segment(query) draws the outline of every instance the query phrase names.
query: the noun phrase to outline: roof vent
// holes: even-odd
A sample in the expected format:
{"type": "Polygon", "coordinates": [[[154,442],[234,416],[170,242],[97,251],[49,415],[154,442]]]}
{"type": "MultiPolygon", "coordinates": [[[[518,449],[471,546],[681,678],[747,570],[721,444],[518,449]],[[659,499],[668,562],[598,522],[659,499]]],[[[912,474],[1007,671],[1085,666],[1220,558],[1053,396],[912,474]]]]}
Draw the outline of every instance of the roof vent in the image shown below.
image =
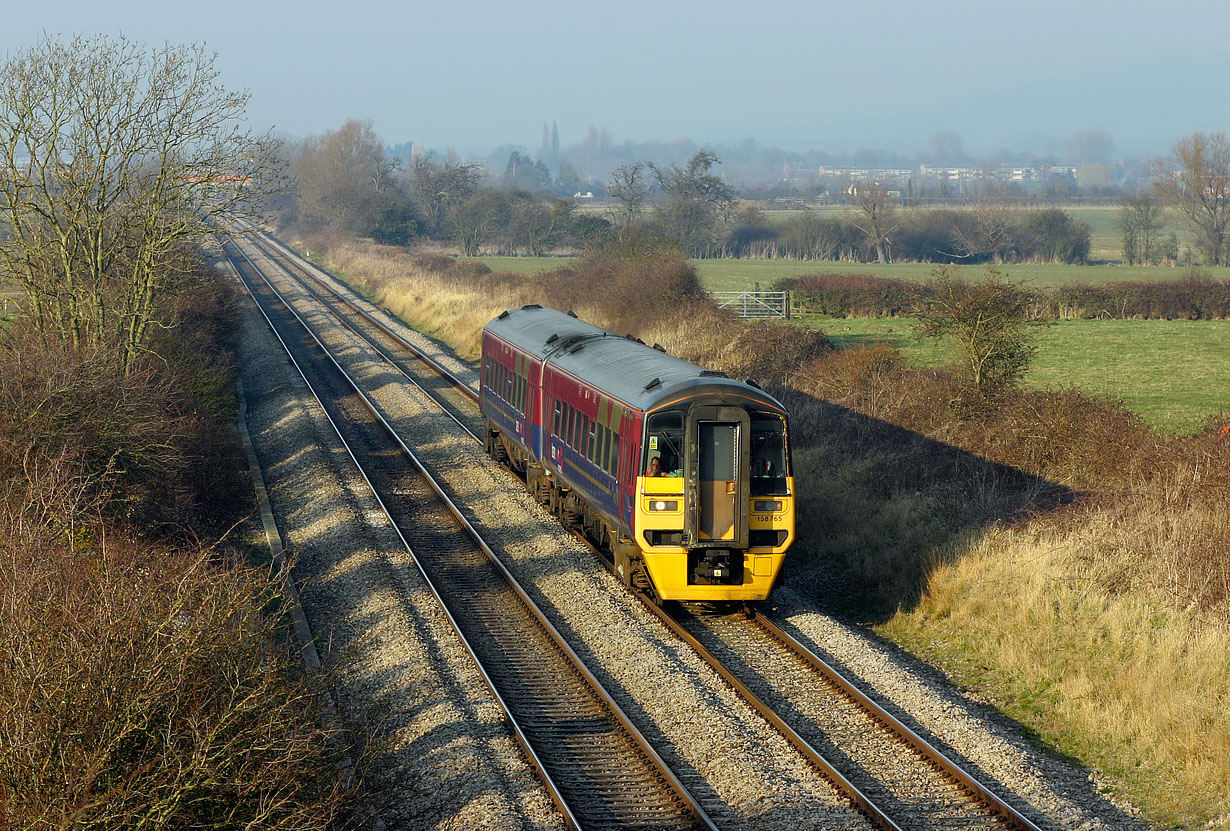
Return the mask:
{"type": "Polygon", "coordinates": [[[502,320],[509,316],[510,312],[508,310],[504,310],[497,318],[498,320],[502,320]]]}
{"type": "Polygon", "coordinates": [[[548,345],[553,343],[560,338],[559,337],[558,333],[554,333],[544,342],[548,345]]]}
{"type": "Polygon", "coordinates": [[[521,307],[524,310],[540,309],[543,307],[539,304],[526,304],[521,307]]]}
{"type": "Polygon", "coordinates": [[[757,389],[763,389],[753,378],[748,378],[744,380],[746,384],[753,387],[757,389]]]}
{"type": "Polygon", "coordinates": [[[643,389],[647,391],[661,385],[660,377],[656,377],[645,385],[643,389]]]}
{"type": "Polygon", "coordinates": [[[715,370],[702,370],[700,373],[700,377],[712,377],[727,378],[728,376],[723,372],[715,370]]]}
{"type": "Polygon", "coordinates": [[[666,349],[659,344],[655,342],[652,348],[658,351],[665,353],[666,349]]]}
{"type": "Polygon", "coordinates": [[[565,313],[569,316],[573,318],[578,318],[578,316],[574,311],[570,309],[565,313]]]}

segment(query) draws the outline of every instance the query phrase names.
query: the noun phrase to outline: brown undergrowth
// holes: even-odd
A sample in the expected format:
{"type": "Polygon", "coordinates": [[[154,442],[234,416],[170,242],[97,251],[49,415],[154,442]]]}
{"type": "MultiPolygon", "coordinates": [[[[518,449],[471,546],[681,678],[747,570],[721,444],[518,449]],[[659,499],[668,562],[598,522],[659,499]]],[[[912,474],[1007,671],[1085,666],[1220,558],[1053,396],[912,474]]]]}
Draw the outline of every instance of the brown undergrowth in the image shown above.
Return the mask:
{"type": "Polygon", "coordinates": [[[561,306],[620,333],[625,329],[680,356],[732,374],[759,377],[790,408],[800,537],[788,559],[787,580],[835,610],[857,617],[936,662],[1062,749],[1111,774],[1110,786],[1137,799],[1155,819],[1168,824],[1230,823],[1224,782],[1230,781],[1230,499],[1229,413],[1193,437],[1160,436],[1116,401],[1089,398],[1073,390],[1003,391],[990,401],[973,400],[952,372],[910,366],[893,348],[881,345],[834,351],[823,338],[802,340],[797,329],[735,322],[695,292],[686,261],[660,253],[646,261],[602,251],[543,276],[458,274],[458,266],[348,240],[328,249],[328,261],[373,297],[473,358],[483,324],[504,309],[530,302],[561,306]]]}
{"type": "Polygon", "coordinates": [[[217,541],[250,510],[251,495],[234,427],[234,313],[230,291],[213,277],[192,280],[163,309],[165,328],[145,361],[125,370],[107,348],[77,348],[19,325],[0,340],[0,622],[0,828],[325,829],[341,817],[349,796],[334,767],[345,744],[335,729],[320,726],[318,700],[323,679],[305,677],[278,613],[281,589],[274,573],[246,562],[240,545],[217,541]]]}

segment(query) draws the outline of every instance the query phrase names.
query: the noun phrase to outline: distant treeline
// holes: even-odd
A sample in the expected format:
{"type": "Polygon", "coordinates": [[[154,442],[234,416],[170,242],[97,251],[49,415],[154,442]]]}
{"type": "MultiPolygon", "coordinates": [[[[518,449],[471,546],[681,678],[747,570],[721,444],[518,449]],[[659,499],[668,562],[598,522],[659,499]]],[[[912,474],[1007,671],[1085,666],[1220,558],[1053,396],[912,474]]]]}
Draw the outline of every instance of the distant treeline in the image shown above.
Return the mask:
{"type": "MultiPolygon", "coordinates": [[[[1036,209],[979,206],[972,209],[916,209],[895,211],[892,227],[886,233],[886,247],[893,261],[950,263],[1019,262],[1050,262],[1080,264],[1088,262],[1092,229],[1058,208],[1036,209]]],[[[865,262],[877,259],[876,246],[854,210],[848,215],[801,214],[781,223],[772,223],[755,207],[740,211],[713,256],[788,258],[865,262]]]]}
{"type": "MultiPolygon", "coordinates": [[[[1205,320],[1230,318],[1230,281],[1211,278],[1207,273],[1192,269],[1175,281],[1118,281],[1097,285],[1075,285],[1049,289],[1039,288],[1019,289],[1027,298],[1031,314],[1037,319],[1162,319],[1205,320]]],[[[792,291],[795,304],[800,310],[833,317],[884,317],[909,315],[931,290],[928,285],[864,274],[817,274],[779,281],[778,288],[792,291]]]]}
{"type": "Polygon", "coordinates": [[[542,173],[541,165],[521,156],[513,157],[503,179],[486,178],[483,168],[454,160],[415,156],[404,170],[385,156],[369,122],[349,122],[338,131],[305,141],[287,161],[298,195],[279,206],[283,220],[310,232],[328,226],[403,247],[434,240],[455,245],[464,255],[573,253],[592,243],[635,235],[661,238],[691,257],[764,257],[855,261],[1086,263],[1090,252],[1091,229],[1057,208],[1031,209],[990,204],[964,209],[901,208],[900,199],[881,186],[860,185],[849,212],[805,213],[774,223],[757,207],[736,201],[733,190],[715,173],[716,155],[702,150],[681,166],[662,167],[639,162],[613,170],[603,211],[585,209],[586,200],[545,195],[519,186],[527,171],[542,173]]]}

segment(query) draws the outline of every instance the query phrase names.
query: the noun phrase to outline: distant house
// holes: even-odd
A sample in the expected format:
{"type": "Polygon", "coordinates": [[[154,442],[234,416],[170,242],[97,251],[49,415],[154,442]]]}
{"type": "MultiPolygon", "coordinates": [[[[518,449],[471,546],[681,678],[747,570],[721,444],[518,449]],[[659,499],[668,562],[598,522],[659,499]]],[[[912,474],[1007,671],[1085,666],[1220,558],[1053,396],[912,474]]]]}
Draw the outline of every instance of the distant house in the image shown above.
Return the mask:
{"type": "Polygon", "coordinates": [[[592,191],[588,191],[584,192],[578,192],[574,193],[573,198],[576,199],[593,199],[594,197],[592,191]]]}

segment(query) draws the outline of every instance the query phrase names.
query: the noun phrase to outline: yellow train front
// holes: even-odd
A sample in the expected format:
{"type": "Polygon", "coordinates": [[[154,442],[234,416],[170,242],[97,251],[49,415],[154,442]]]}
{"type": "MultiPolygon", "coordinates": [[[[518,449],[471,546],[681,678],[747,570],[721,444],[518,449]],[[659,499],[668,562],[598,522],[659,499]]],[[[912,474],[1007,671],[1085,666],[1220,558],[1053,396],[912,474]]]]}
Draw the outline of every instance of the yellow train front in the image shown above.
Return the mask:
{"type": "Polygon", "coordinates": [[[769,595],[794,536],[794,498],[784,410],[767,396],[733,388],[737,382],[713,383],[718,379],[701,379],[676,391],[676,399],[645,413],[633,532],[656,595],[665,600],[722,602],[763,600],[769,595]]]}
{"type": "Polygon", "coordinates": [[[603,550],[625,582],[662,600],[720,603],[764,600],[770,593],[795,534],[794,497],[786,412],[781,404],[754,384],[736,381],[552,309],[529,306],[503,313],[484,329],[480,406],[487,421],[487,448],[525,475],[528,489],[568,525],[584,533],[603,550]]]}

